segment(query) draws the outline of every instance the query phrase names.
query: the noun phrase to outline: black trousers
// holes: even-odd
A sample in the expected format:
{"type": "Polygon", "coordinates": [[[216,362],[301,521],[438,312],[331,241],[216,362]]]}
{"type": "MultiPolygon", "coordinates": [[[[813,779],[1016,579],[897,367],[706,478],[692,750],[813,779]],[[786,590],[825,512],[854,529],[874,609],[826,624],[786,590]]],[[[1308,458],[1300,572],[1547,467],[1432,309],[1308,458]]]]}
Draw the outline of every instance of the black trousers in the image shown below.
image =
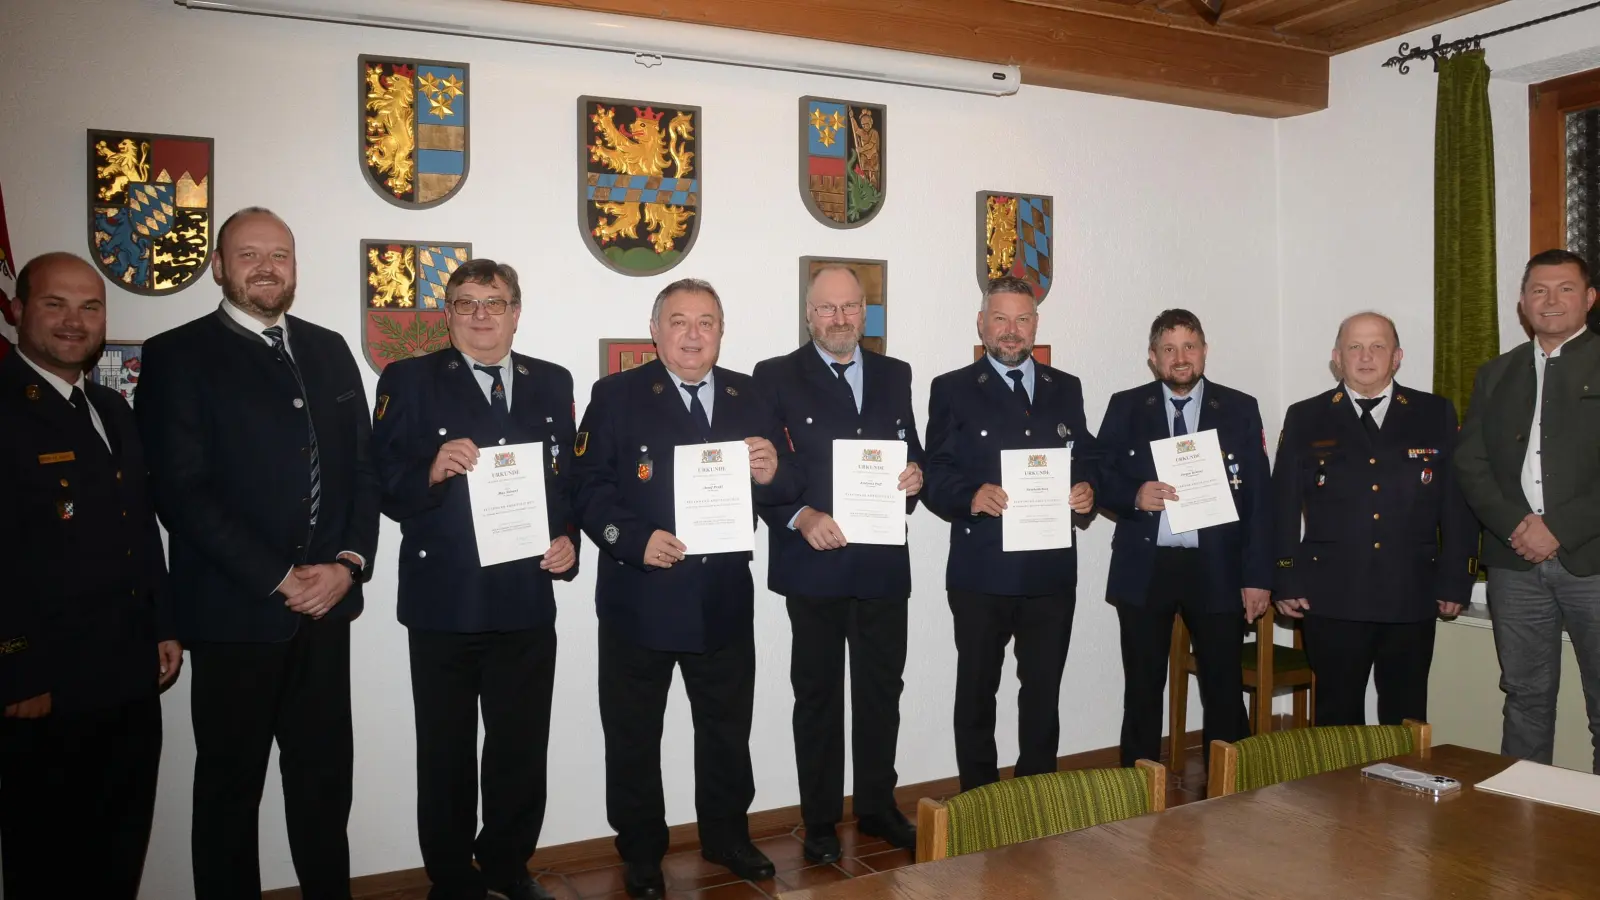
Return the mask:
{"type": "Polygon", "coordinates": [[[151,830],[162,741],[160,699],[152,697],[102,710],[65,715],[55,712],[41,719],[0,719],[0,850],[3,854],[3,896],[11,900],[75,896],[130,900],[137,896],[151,830]]]}
{"type": "Polygon", "coordinates": [[[1120,748],[1122,765],[1129,768],[1139,759],[1160,760],[1164,718],[1163,698],[1168,677],[1174,614],[1181,614],[1192,638],[1203,711],[1203,746],[1209,747],[1212,740],[1236,741],[1249,734],[1247,711],[1243,702],[1241,651],[1245,627],[1242,601],[1226,613],[1206,610],[1202,558],[1199,549],[1158,547],[1150,583],[1143,606],[1117,606],[1125,683],[1120,748]]]}
{"type": "Polygon", "coordinates": [[[792,630],[791,682],[795,698],[793,727],[803,823],[819,825],[835,824],[842,818],[844,782],[844,694],[846,648],[849,654],[852,748],[854,775],[853,810],[856,816],[884,814],[895,809],[894,790],[897,780],[895,765],[899,720],[899,703],[907,647],[908,599],[815,598],[794,596],[786,599],[792,630]]]}
{"type": "Polygon", "coordinates": [[[1407,718],[1427,721],[1428,682],[1434,645],[1437,619],[1406,623],[1361,622],[1307,615],[1302,622],[1303,645],[1316,680],[1315,720],[1317,725],[1366,725],[1366,700],[1369,675],[1377,688],[1379,724],[1397,725],[1407,718]]]}
{"type": "Polygon", "coordinates": [[[749,746],[754,694],[755,654],[753,637],[745,637],[707,653],[667,652],[640,647],[601,620],[599,627],[599,700],[606,752],[606,802],[608,822],[617,834],[615,846],[625,862],[658,865],[668,849],[668,827],[665,817],[660,750],[665,709],[675,667],[681,669],[693,719],[696,810],[701,846],[708,850],[732,849],[749,843],[747,813],[755,793],[749,746]]]}
{"type": "Polygon", "coordinates": [[[962,791],[998,781],[998,757],[995,739],[996,699],[1007,644],[1013,640],[1019,686],[1017,698],[1019,753],[1014,772],[1017,777],[1057,771],[1059,732],[1059,694],[1070,640],[1076,592],[1034,596],[1004,596],[949,590],[958,654],[954,716],[955,747],[962,791]]]}
{"type": "Polygon", "coordinates": [[[258,823],[259,807],[272,743],[278,743],[289,847],[304,900],[349,900],[349,851],[346,831],[352,798],[353,747],[350,690],[350,622],[305,618],[292,640],[280,643],[193,643],[189,648],[192,665],[191,710],[196,748],[191,844],[196,900],[241,900],[259,897],[258,823]]]}
{"type": "Polygon", "coordinates": [[[482,900],[488,887],[506,888],[522,877],[537,844],[545,814],[548,747],[557,640],[554,624],[527,630],[465,634],[409,630],[410,664],[417,742],[418,833],[424,865],[432,884],[428,900],[482,900]],[[477,830],[479,782],[478,728],[480,702],[484,728],[482,764],[483,827],[477,830]]]}

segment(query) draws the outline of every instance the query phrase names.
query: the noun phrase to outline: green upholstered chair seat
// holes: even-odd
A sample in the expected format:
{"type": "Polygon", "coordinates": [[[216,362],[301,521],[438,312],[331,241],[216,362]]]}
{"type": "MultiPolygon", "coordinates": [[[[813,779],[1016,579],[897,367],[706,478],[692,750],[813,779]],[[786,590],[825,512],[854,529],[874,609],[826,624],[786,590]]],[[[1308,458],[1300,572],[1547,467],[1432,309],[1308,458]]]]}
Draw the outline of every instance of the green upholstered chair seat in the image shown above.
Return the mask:
{"type": "Polygon", "coordinates": [[[1238,754],[1235,788],[1241,792],[1413,752],[1416,743],[1412,732],[1407,726],[1374,726],[1325,726],[1266,733],[1245,738],[1235,743],[1238,754]]]}
{"type": "MultiPolygon", "coordinates": [[[[1276,646],[1273,655],[1273,669],[1275,673],[1309,668],[1309,664],[1304,650],[1285,646],[1276,646]]],[[[1253,641],[1243,643],[1241,657],[1244,670],[1256,670],[1258,663],[1257,644],[1253,641]]]]}
{"type": "Polygon", "coordinates": [[[1150,813],[1149,779],[1143,769],[1121,768],[1069,771],[1004,780],[961,793],[945,802],[948,813],[947,855],[952,857],[1071,831],[1150,813]]]}

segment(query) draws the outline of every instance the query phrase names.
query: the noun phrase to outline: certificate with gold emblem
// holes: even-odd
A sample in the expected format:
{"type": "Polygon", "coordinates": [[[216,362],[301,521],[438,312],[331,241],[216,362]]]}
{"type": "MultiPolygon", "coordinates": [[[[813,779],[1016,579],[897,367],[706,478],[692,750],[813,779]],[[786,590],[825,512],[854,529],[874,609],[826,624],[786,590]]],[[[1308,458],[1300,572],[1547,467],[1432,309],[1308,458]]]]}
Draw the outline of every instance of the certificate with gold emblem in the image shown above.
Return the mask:
{"type": "Polygon", "coordinates": [[[1174,488],[1178,499],[1164,502],[1171,533],[1179,534],[1215,525],[1236,522],[1239,518],[1225,470],[1223,456],[1216,431],[1210,429],[1196,433],[1151,441],[1151,448],[1158,479],[1174,488]]]}
{"type": "Polygon", "coordinates": [[[906,492],[898,487],[899,477],[906,467],[907,443],[899,440],[876,441],[836,439],[833,443],[833,517],[848,543],[863,544],[902,545],[906,543],[906,492]]]}
{"type": "Polygon", "coordinates": [[[1007,505],[1002,518],[1002,550],[1006,552],[1068,548],[1072,546],[1073,530],[1069,500],[1071,489],[1071,448],[1050,448],[1001,450],[1001,486],[1007,497],[1007,505]]]}
{"type": "Polygon", "coordinates": [[[481,449],[476,466],[466,474],[476,542],[481,566],[489,566],[512,561],[543,556],[551,544],[544,475],[545,460],[543,443],[534,443],[493,446],[481,449]]]}
{"type": "Polygon", "coordinates": [[[725,442],[678,446],[674,448],[674,489],[675,513],[674,536],[685,545],[687,555],[754,551],[754,529],[751,481],[748,446],[742,441],[725,442]]]}

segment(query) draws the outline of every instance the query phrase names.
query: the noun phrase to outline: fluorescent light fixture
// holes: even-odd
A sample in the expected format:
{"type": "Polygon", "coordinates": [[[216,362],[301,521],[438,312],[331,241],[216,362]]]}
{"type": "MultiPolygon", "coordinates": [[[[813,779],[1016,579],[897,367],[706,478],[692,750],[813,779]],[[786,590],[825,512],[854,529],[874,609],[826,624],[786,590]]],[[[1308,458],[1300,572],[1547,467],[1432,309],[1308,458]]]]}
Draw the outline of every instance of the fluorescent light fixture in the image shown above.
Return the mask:
{"type": "Polygon", "coordinates": [[[666,59],[679,59],[926,87],[999,96],[1015,93],[1020,85],[1020,68],[1009,66],[732,29],[497,0],[309,0],[174,0],[176,4],[195,10],[212,10],[628,53],[648,67],[666,59]]]}

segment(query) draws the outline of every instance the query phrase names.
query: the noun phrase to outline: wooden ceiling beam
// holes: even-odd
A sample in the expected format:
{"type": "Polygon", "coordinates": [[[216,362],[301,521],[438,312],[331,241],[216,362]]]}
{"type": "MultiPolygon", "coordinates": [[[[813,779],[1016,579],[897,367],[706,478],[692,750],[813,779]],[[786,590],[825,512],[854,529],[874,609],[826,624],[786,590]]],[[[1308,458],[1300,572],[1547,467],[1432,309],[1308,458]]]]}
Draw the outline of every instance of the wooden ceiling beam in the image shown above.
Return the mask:
{"type": "MultiPolygon", "coordinates": [[[[1287,44],[1246,41],[1209,31],[1191,30],[1155,22],[1007,0],[596,0],[510,0],[536,4],[638,16],[1020,66],[1027,84],[1092,92],[1263,117],[1286,117],[1325,109],[1328,96],[1328,60],[1325,54],[1287,44]]],[[[1136,13],[1143,7],[1104,2],[1136,13]]]]}

